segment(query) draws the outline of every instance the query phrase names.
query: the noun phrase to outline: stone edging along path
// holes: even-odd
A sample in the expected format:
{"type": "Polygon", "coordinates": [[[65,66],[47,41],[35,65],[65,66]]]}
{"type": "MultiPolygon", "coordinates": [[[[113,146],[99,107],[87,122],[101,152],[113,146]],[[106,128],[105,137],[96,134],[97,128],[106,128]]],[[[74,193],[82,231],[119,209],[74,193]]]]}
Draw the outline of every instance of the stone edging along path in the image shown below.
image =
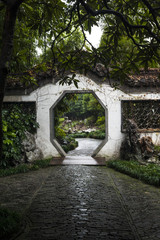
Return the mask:
{"type": "Polygon", "coordinates": [[[134,239],[151,240],[156,240],[160,239],[160,189],[144,184],[139,181],[105,167],[98,166],[67,165],[69,166],[56,166],[24,174],[20,174],[8,177],[1,178],[0,185],[0,200],[1,206],[16,210],[24,214],[26,225],[20,235],[12,238],[18,240],[32,240],[77,239],[95,239],[130,240],[134,239]]]}

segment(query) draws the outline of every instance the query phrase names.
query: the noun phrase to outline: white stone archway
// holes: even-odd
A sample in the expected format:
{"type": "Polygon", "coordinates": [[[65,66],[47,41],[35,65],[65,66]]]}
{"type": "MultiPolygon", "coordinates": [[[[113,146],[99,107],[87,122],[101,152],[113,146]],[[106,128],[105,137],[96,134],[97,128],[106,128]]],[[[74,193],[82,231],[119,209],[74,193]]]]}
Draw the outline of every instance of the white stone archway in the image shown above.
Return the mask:
{"type": "Polygon", "coordinates": [[[104,110],[105,112],[105,138],[102,142],[95,150],[92,155],[92,157],[95,157],[97,154],[102,148],[106,143],[108,140],[108,112],[107,108],[101,101],[93,91],[87,90],[65,90],[57,100],[52,106],[50,109],[50,140],[52,143],[54,147],[55,147],[62,157],[66,155],[64,151],[60,145],[57,141],[55,137],[54,130],[54,109],[64,96],[69,93],[82,93],[80,94],[90,93],[96,98],[104,110]]]}

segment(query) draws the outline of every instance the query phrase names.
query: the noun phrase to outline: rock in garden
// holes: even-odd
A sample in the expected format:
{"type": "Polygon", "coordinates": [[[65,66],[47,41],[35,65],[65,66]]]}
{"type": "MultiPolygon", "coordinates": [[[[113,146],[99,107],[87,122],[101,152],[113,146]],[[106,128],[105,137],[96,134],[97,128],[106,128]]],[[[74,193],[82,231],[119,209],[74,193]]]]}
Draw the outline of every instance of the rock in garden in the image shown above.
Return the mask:
{"type": "Polygon", "coordinates": [[[120,153],[120,155],[121,159],[126,160],[136,160],[140,161],[142,160],[141,147],[140,149],[139,138],[138,127],[134,120],[132,119],[128,119],[127,123],[126,136],[126,137],[121,146],[120,153]]]}
{"type": "Polygon", "coordinates": [[[34,151],[32,150],[36,149],[36,144],[34,135],[28,132],[25,132],[25,134],[26,138],[24,139],[22,143],[24,147],[24,150],[28,152],[30,151],[34,151]]]}
{"type": "Polygon", "coordinates": [[[38,148],[37,148],[32,152],[33,151],[27,152],[26,151],[27,160],[29,163],[33,162],[37,160],[39,160],[43,158],[42,151],[38,148]]]}
{"type": "Polygon", "coordinates": [[[148,136],[146,137],[142,137],[139,141],[142,154],[143,159],[147,159],[152,158],[152,157],[154,153],[154,145],[152,141],[152,138],[148,136]]]}
{"type": "Polygon", "coordinates": [[[24,133],[26,134],[26,139],[23,140],[24,151],[27,159],[25,160],[28,162],[32,162],[43,158],[43,156],[42,151],[38,148],[36,146],[35,136],[32,134],[28,132],[24,133]]]}

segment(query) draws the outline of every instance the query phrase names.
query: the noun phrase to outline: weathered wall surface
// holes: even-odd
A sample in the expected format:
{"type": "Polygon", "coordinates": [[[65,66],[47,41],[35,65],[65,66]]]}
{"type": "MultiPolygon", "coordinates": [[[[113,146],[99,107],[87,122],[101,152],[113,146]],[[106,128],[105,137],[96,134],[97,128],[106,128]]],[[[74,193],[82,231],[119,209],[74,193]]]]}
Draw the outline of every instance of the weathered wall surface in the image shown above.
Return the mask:
{"type": "MultiPolygon", "coordinates": [[[[126,94],[122,91],[113,89],[110,85],[104,84],[99,85],[90,79],[82,75],[77,75],[76,78],[80,81],[78,85],[79,86],[78,91],[93,91],[101,101],[108,110],[108,117],[106,126],[108,134],[108,140],[104,141],[104,145],[96,155],[97,157],[105,155],[106,159],[117,158],[119,155],[119,150],[122,142],[124,138],[124,135],[121,131],[121,100],[126,100],[133,99],[131,100],[144,99],[159,99],[160,97],[158,94],[126,94]]],[[[37,144],[41,149],[45,157],[52,156],[56,157],[61,156],[57,150],[53,145],[50,140],[50,109],[62,94],[65,91],[72,91],[77,89],[73,84],[69,86],[65,85],[63,86],[58,84],[48,84],[36,90],[29,95],[21,96],[6,96],[3,101],[15,102],[28,101],[35,101],[37,106],[37,121],[39,122],[40,126],[37,132],[37,144]]],[[[160,145],[160,133],[151,134],[155,143],[160,145]]]]}

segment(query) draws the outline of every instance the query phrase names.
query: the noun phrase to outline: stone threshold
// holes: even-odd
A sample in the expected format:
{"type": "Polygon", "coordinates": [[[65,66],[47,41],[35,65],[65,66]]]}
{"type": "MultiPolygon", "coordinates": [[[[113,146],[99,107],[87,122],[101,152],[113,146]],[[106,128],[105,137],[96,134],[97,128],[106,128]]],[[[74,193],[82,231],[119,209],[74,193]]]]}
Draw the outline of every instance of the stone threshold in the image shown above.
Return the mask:
{"type": "Polygon", "coordinates": [[[105,166],[106,164],[105,158],[101,157],[94,158],[90,156],[66,156],[65,158],[63,157],[58,158],[57,156],[57,158],[53,158],[50,163],[50,165],[83,165],[90,166],[88,165],[93,166],[105,166]]]}

